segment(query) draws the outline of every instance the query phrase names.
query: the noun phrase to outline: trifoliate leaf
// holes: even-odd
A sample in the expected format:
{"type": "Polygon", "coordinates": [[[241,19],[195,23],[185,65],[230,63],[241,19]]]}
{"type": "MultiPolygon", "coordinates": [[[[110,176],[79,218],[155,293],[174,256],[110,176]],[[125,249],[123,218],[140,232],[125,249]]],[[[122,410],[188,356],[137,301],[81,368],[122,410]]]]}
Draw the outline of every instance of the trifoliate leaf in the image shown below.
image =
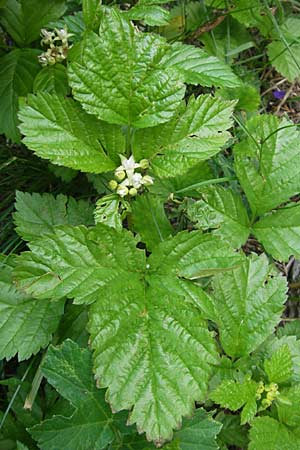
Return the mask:
{"type": "Polygon", "coordinates": [[[277,117],[269,115],[262,115],[249,120],[246,124],[247,129],[250,136],[246,138],[234,147],[235,171],[244,190],[254,215],[260,215],[285,202],[292,196],[296,194],[300,191],[300,179],[299,175],[300,169],[297,164],[300,154],[300,133],[295,127],[291,127],[292,124],[285,119],[280,121],[277,117]]]}
{"type": "Polygon", "coordinates": [[[229,102],[214,98],[209,95],[204,95],[197,98],[191,97],[187,105],[181,104],[174,118],[168,123],[144,130],[137,130],[133,137],[133,151],[137,160],[144,158],[149,158],[156,154],[163,155],[156,158],[152,161],[152,167],[154,167],[159,176],[175,176],[184,172],[201,161],[208,159],[220,151],[221,147],[228,141],[230,135],[227,131],[232,125],[232,114],[234,106],[234,102],[229,102]]]}
{"type": "Polygon", "coordinates": [[[283,261],[287,261],[291,255],[296,257],[300,257],[300,205],[292,205],[289,207],[283,208],[273,212],[263,217],[253,225],[253,232],[255,235],[263,245],[266,251],[272,255],[276,259],[283,261]]]}
{"type": "Polygon", "coordinates": [[[37,75],[34,80],[33,87],[34,94],[40,91],[51,93],[64,96],[69,92],[69,88],[68,83],[67,74],[65,66],[61,64],[55,64],[57,65],[44,67],[37,75]]]}
{"type": "Polygon", "coordinates": [[[83,224],[89,226],[94,225],[93,212],[93,206],[88,202],[84,200],[77,201],[71,197],[67,197],[61,194],[56,197],[50,194],[25,193],[18,191],[16,193],[16,201],[15,205],[16,211],[14,214],[14,221],[17,227],[15,231],[25,240],[33,240],[53,231],[54,226],[65,224],[76,225],[83,224]]]}
{"type": "Polygon", "coordinates": [[[219,404],[224,408],[227,408],[233,411],[235,411],[243,407],[241,415],[241,425],[251,421],[257,412],[256,397],[257,383],[252,380],[247,380],[242,383],[237,382],[232,380],[224,380],[217,388],[217,389],[210,394],[210,398],[215,402],[219,404]]]}
{"type": "Polygon", "coordinates": [[[230,246],[216,237],[198,232],[183,232],[159,244],[147,260],[143,251],[137,248],[137,241],[127,230],[117,231],[112,228],[99,224],[93,229],[65,226],[55,228],[54,233],[30,244],[31,252],[24,252],[19,258],[19,265],[16,274],[21,287],[43,298],[47,294],[53,297],[69,296],[79,303],[91,303],[89,329],[91,336],[91,346],[94,352],[94,367],[101,386],[108,387],[107,396],[114,411],[132,409],[128,423],[136,423],[139,431],[146,431],[148,438],[160,443],[171,438],[173,429],[180,424],[182,416],[193,413],[194,401],[204,399],[208,381],[213,369],[211,365],[218,363],[218,355],[213,338],[201,313],[202,300],[207,301],[205,294],[200,287],[188,279],[209,275],[240,263],[243,257],[232,250],[230,246]]]}
{"type": "Polygon", "coordinates": [[[228,87],[232,88],[240,85],[240,80],[234,73],[229,65],[227,65],[216,57],[208,55],[203,49],[191,45],[187,45],[177,42],[172,44],[169,51],[164,57],[163,62],[166,67],[176,68],[179,72],[183,74],[185,82],[192,84],[199,84],[203,86],[210,86],[214,85],[220,87],[228,87]]]}
{"type": "Polygon", "coordinates": [[[281,275],[270,272],[267,258],[263,255],[259,257],[254,255],[247,258],[245,262],[231,271],[216,276],[213,281],[214,291],[213,301],[215,312],[215,318],[211,318],[218,324],[221,343],[226,353],[233,357],[246,356],[252,352],[273,332],[274,328],[279,322],[286,296],[287,285],[285,280],[281,275]]]}
{"type": "Polygon", "coordinates": [[[266,416],[264,417],[256,417],[251,424],[249,450],[299,450],[300,446],[300,434],[298,429],[291,429],[271,417],[266,416]]]}
{"type": "Polygon", "coordinates": [[[60,415],[56,415],[40,424],[33,427],[30,431],[34,439],[38,441],[39,446],[45,450],[56,450],[60,448],[67,450],[86,450],[90,449],[99,450],[103,449],[114,439],[112,414],[108,405],[105,401],[103,390],[97,390],[93,376],[91,354],[87,349],[81,349],[74,342],[67,340],[59,347],[50,347],[42,367],[42,372],[52,386],[76,408],[71,417],[64,417],[60,415]]]}
{"type": "Polygon", "coordinates": [[[1,276],[0,280],[0,359],[4,358],[9,359],[18,354],[19,361],[27,359],[49,343],[57,327],[64,310],[64,301],[38,300],[19,291],[15,287],[12,282],[11,275],[12,268],[8,264],[0,267],[1,276]]]}
{"type": "Polygon", "coordinates": [[[138,197],[131,205],[133,226],[134,230],[139,233],[142,239],[146,244],[148,249],[152,251],[155,246],[173,234],[173,229],[168,219],[167,219],[162,200],[157,196],[149,194],[145,194],[138,197]]]}
{"type": "Polygon", "coordinates": [[[233,192],[232,190],[218,187],[214,187],[206,190],[202,195],[202,200],[195,202],[189,204],[187,211],[188,216],[191,221],[196,223],[196,227],[204,230],[213,229],[213,233],[217,234],[232,244],[232,246],[237,248],[244,244],[248,237],[250,229],[249,218],[245,207],[240,196],[233,192]]]}
{"type": "Polygon", "coordinates": [[[16,43],[20,46],[26,46],[39,37],[41,28],[51,21],[59,18],[64,13],[66,8],[64,0],[47,0],[46,2],[42,2],[39,0],[7,0],[2,12],[0,22],[16,43]]]}
{"type": "Polygon", "coordinates": [[[292,357],[291,353],[287,344],[281,347],[271,355],[273,356],[269,359],[266,359],[264,363],[264,368],[270,382],[281,383],[288,381],[291,377],[292,373],[292,357]]]}
{"type": "MultiPolygon", "coordinates": [[[[100,122],[83,111],[78,103],[71,99],[45,93],[40,93],[36,96],[29,96],[28,105],[23,107],[20,112],[19,117],[22,122],[20,128],[25,137],[22,141],[39,156],[48,159],[53,163],[88,172],[98,173],[108,171],[114,168],[115,164],[107,155],[104,151],[100,143],[101,135],[98,130],[102,127],[106,127],[106,124],[100,122]]],[[[109,148],[105,150],[109,153],[109,148]]]]}
{"type": "Polygon", "coordinates": [[[185,88],[180,76],[175,69],[160,69],[159,62],[167,46],[166,40],[156,35],[139,32],[116,10],[104,10],[99,32],[99,36],[92,32],[87,34],[82,46],[82,53],[80,62],[72,62],[69,71],[69,78],[75,99],[79,100],[87,111],[110,123],[132,126],[137,128],[153,126],[170,120],[184,95],[185,88]]]}
{"type": "Polygon", "coordinates": [[[20,133],[17,127],[18,123],[17,113],[19,108],[18,101],[18,97],[25,96],[32,91],[33,81],[40,68],[37,57],[37,51],[33,49],[16,49],[1,57],[0,60],[0,98],[1,102],[0,119],[0,133],[4,133],[8,138],[15,142],[20,142],[20,133]]]}
{"type": "Polygon", "coordinates": [[[119,210],[120,208],[120,199],[119,195],[115,194],[111,194],[101,198],[97,201],[96,206],[94,213],[95,223],[103,223],[118,230],[122,230],[122,218],[119,210]]]}

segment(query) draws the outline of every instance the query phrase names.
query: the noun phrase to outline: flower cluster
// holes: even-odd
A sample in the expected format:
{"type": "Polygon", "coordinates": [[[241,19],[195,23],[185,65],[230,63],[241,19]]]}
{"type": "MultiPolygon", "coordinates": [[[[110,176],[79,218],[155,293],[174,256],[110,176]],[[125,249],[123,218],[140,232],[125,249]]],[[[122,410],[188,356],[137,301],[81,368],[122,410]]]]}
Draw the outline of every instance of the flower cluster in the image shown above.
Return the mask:
{"type": "Polygon", "coordinates": [[[263,385],[265,384],[261,381],[260,381],[256,393],[256,399],[259,400],[261,399],[263,393],[266,393],[266,397],[262,399],[261,404],[261,410],[263,410],[269,407],[272,403],[278,396],[279,395],[278,386],[276,383],[271,383],[268,385],[263,385]]]}
{"type": "Polygon", "coordinates": [[[67,31],[66,25],[63,29],[59,29],[55,28],[54,31],[49,31],[45,29],[41,29],[41,35],[42,37],[41,44],[49,46],[46,52],[44,52],[38,57],[40,62],[42,66],[52,65],[64,61],[67,57],[68,51],[69,49],[68,38],[73,35],[67,31]]]}
{"type": "Polygon", "coordinates": [[[136,169],[146,170],[149,166],[149,162],[147,159],[143,159],[138,163],[135,162],[133,155],[132,154],[128,160],[123,155],[119,155],[122,163],[115,171],[115,178],[109,182],[109,187],[117,192],[121,197],[125,197],[127,195],[133,196],[137,195],[138,191],[141,187],[153,184],[153,178],[148,175],[144,175],[141,173],[136,171],[136,169]]]}

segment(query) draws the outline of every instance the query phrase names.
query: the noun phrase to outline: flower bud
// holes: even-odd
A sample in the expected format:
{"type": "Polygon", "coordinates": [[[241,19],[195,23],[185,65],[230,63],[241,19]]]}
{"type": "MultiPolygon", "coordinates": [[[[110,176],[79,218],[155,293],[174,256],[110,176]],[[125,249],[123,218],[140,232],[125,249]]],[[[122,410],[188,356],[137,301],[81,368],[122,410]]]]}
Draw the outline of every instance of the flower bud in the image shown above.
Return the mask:
{"type": "Polygon", "coordinates": [[[132,197],[137,195],[137,189],[135,188],[130,188],[129,193],[130,197],[131,195],[132,197]]]}
{"type": "Polygon", "coordinates": [[[267,399],[263,399],[261,405],[262,403],[262,407],[266,409],[267,408],[271,405],[271,401],[267,399]]]}
{"type": "Polygon", "coordinates": [[[148,185],[152,185],[154,181],[152,177],[148,175],[145,175],[142,179],[142,184],[147,186],[148,185]]]}
{"type": "Polygon", "coordinates": [[[123,185],[122,187],[122,185],[118,185],[117,189],[117,193],[122,197],[125,197],[128,193],[129,191],[127,187],[123,185]]]}
{"type": "Polygon", "coordinates": [[[116,190],[118,186],[118,185],[117,181],[113,180],[110,180],[109,184],[109,188],[113,190],[116,190]]]}
{"type": "Polygon", "coordinates": [[[124,170],[116,169],[115,172],[115,177],[120,181],[121,181],[125,178],[126,174],[124,170]]]}
{"type": "Polygon", "coordinates": [[[145,169],[149,168],[149,161],[146,159],[142,159],[139,163],[140,168],[145,169]]]}

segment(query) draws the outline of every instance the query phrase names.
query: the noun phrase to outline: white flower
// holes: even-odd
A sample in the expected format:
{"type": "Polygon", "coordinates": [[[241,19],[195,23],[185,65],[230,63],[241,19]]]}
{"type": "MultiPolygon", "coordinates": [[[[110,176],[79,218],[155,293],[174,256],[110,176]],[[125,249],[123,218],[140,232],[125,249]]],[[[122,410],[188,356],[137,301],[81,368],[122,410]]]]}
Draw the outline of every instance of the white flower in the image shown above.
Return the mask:
{"type": "Polygon", "coordinates": [[[117,169],[133,172],[135,168],[139,168],[140,166],[139,164],[135,162],[133,155],[130,156],[128,160],[125,156],[124,156],[120,154],[120,157],[122,165],[117,169]]]}
{"type": "Polygon", "coordinates": [[[140,173],[134,173],[129,179],[131,183],[132,186],[137,189],[141,187],[142,183],[141,182],[143,177],[142,176],[140,173]]]}

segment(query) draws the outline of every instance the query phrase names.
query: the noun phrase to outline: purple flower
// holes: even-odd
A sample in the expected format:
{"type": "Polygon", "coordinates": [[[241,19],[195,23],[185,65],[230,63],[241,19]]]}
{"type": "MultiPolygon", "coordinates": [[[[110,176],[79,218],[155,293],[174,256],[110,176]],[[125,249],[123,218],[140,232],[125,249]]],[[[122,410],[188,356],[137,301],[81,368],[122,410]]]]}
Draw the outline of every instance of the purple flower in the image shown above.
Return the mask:
{"type": "Polygon", "coordinates": [[[282,90],[275,90],[277,91],[273,91],[273,96],[277,99],[279,100],[284,98],[284,97],[286,93],[286,91],[282,90]]]}

